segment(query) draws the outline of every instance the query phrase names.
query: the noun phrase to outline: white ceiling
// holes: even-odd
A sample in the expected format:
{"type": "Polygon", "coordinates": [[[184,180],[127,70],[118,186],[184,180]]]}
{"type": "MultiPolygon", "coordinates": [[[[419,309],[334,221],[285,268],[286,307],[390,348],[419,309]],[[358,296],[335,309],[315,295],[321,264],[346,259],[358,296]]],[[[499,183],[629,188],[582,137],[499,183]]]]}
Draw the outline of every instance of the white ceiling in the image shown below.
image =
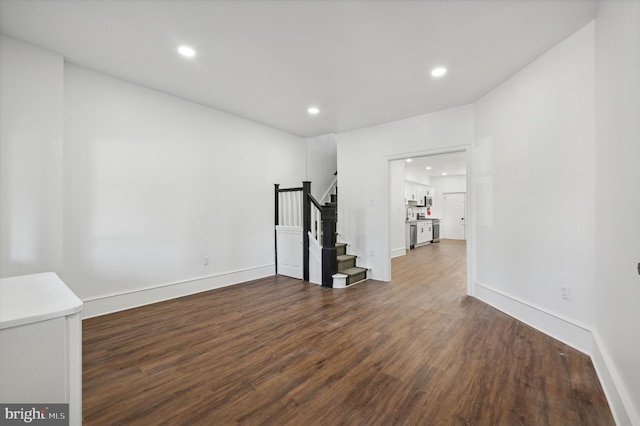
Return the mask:
{"type": "Polygon", "coordinates": [[[442,177],[445,172],[447,176],[466,175],[466,151],[460,151],[451,153],[411,158],[411,162],[406,161],[405,169],[405,173],[409,173],[414,176],[442,177]],[[429,170],[425,169],[430,166],[429,170]]]}
{"type": "Polygon", "coordinates": [[[589,0],[514,0],[336,1],[108,0],[0,0],[0,29],[2,33],[64,55],[67,61],[265,124],[304,137],[341,132],[436,111],[473,102],[594,18],[597,2],[589,0]],[[175,53],[179,44],[191,45],[198,55],[188,60],[175,53]],[[447,76],[437,80],[429,76],[430,69],[441,64],[449,69],[447,76]],[[322,112],[310,117],[305,110],[315,104],[322,112]]]}

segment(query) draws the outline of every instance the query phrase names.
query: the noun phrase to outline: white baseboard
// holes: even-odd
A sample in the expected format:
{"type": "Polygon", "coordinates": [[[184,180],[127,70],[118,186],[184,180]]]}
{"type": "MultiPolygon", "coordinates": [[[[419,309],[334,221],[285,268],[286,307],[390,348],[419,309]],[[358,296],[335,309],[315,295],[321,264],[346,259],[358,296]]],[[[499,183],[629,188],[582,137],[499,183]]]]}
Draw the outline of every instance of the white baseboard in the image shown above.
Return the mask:
{"type": "Polygon", "coordinates": [[[475,282],[473,296],[503,312],[568,345],[591,356],[593,339],[590,327],[579,323],[575,321],[526,302],[518,298],[504,293],[488,286],[475,282]]]}
{"type": "Polygon", "coordinates": [[[191,279],[183,281],[163,284],[151,287],[95,297],[83,300],[82,318],[85,319],[146,305],[218,288],[275,275],[275,266],[271,264],[251,268],[191,279]]]}
{"type": "Polygon", "coordinates": [[[623,426],[640,425],[640,416],[634,404],[634,400],[626,389],[622,381],[613,361],[597,331],[557,314],[531,304],[493,288],[476,282],[473,288],[473,296],[509,315],[572,347],[585,353],[590,356],[617,425],[623,426]]]}
{"type": "Polygon", "coordinates": [[[391,250],[391,258],[399,257],[402,256],[406,255],[406,249],[403,247],[401,248],[391,250]]]}
{"type": "Polygon", "coordinates": [[[592,331],[593,343],[593,348],[591,358],[595,369],[607,399],[615,421],[617,425],[622,426],[640,425],[640,416],[636,408],[633,404],[634,400],[626,389],[616,368],[614,363],[597,331],[592,331]]]}

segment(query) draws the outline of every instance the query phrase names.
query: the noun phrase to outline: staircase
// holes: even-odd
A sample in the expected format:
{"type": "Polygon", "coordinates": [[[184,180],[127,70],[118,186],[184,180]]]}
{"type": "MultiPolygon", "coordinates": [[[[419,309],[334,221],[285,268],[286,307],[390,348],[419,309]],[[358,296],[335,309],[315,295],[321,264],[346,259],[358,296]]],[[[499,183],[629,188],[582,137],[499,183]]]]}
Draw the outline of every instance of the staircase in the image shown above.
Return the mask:
{"type": "Polygon", "coordinates": [[[344,288],[366,280],[368,269],[357,265],[358,256],[348,253],[348,244],[337,241],[337,192],[336,179],[323,198],[324,204],[311,196],[311,181],[302,181],[302,187],[288,188],[280,188],[280,184],[274,184],[275,190],[274,216],[275,220],[275,272],[331,288],[344,288]],[[296,253],[301,242],[302,259],[298,258],[296,253]]]}
{"type": "MultiPolygon", "coordinates": [[[[333,275],[333,288],[344,288],[361,282],[367,279],[367,268],[360,267],[356,266],[357,255],[347,254],[347,244],[343,243],[336,243],[337,273],[333,275]]],[[[336,206],[336,215],[337,213],[337,186],[335,189],[335,193],[330,194],[330,201],[324,204],[336,206]]]]}
{"type": "Polygon", "coordinates": [[[343,288],[358,283],[367,279],[367,269],[365,268],[356,266],[356,262],[357,256],[346,254],[347,244],[341,243],[337,243],[336,246],[337,255],[338,273],[333,276],[333,288],[343,288]]]}

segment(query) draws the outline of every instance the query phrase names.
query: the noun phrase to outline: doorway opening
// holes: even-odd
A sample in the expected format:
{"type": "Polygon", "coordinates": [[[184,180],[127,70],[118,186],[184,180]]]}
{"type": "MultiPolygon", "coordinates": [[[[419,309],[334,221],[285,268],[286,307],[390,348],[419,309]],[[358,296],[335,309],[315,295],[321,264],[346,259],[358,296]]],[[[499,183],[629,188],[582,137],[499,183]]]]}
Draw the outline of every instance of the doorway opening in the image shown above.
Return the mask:
{"type": "Polygon", "coordinates": [[[436,252],[438,244],[449,244],[454,242],[458,245],[463,245],[466,253],[467,275],[467,294],[471,294],[470,275],[468,212],[468,176],[469,162],[467,148],[460,148],[448,152],[424,153],[408,156],[389,158],[389,211],[389,277],[393,280],[393,258],[409,255],[429,254],[428,246],[433,245],[431,252],[436,252]],[[440,242],[433,239],[433,226],[438,220],[440,242]],[[421,227],[426,236],[420,237],[420,232],[412,232],[413,228],[421,227]]]}

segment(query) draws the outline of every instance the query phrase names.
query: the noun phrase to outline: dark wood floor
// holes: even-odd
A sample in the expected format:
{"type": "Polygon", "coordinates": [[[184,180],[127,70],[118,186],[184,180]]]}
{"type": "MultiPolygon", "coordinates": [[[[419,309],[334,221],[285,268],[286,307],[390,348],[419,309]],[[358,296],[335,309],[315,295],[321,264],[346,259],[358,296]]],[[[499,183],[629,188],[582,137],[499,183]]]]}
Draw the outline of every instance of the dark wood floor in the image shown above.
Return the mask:
{"type": "Polygon", "coordinates": [[[142,425],[225,425],[229,424],[318,425],[606,425],[615,424],[591,363],[588,357],[476,300],[465,296],[465,242],[447,241],[413,250],[409,255],[393,260],[393,280],[389,283],[369,281],[348,289],[332,290],[284,277],[268,278],[83,321],[83,412],[85,425],[133,424],[142,425]]]}

